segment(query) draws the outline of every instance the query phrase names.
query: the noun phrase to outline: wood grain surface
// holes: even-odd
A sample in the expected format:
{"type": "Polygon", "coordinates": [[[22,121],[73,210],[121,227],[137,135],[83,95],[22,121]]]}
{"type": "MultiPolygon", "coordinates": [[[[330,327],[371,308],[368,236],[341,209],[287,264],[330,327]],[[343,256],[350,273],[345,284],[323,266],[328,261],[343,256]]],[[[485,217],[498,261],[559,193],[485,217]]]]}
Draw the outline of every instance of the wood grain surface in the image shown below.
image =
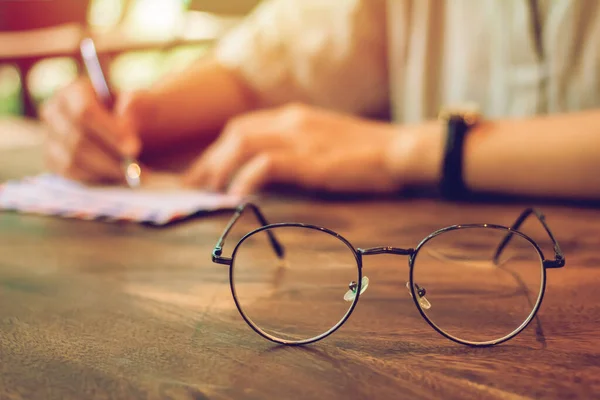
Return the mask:
{"type": "MultiPolygon", "coordinates": [[[[567,267],[548,271],[546,293],[537,319],[512,341],[490,348],[471,348],[453,342],[438,334],[423,320],[404,286],[409,274],[406,256],[382,255],[364,257],[364,273],[370,277],[370,285],[347,322],[336,332],[319,342],[303,347],[289,347],[272,344],[255,333],[241,318],[232,300],[227,266],[211,263],[211,251],[232,213],[217,213],[163,229],[127,224],[115,224],[0,213],[0,399],[405,399],[542,399],[600,399],[600,209],[542,203],[541,207],[567,258],[567,267]]],[[[305,222],[327,227],[346,237],[354,247],[390,246],[413,247],[435,229],[458,223],[495,223],[509,226],[527,203],[492,203],[456,204],[427,199],[331,199],[269,195],[257,199],[270,222],[305,222]]],[[[3,180],[35,172],[39,165],[39,148],[0,152],[0,176],[3,180]]],[[[252,218],[243,218],[226,243],[224,254],[229,255],[237,239],[256,226],[252,218]]],[[[522,228],[551,255],[543,230],[532,220],[522,228]]],[[[306,300],[306,311],[327,307],[317,297],[306,300]]],[[[267,298],[266,316],[279,305],[267,298]]],[[[298,322],[312,316],[297,312],[298,322]]]]}

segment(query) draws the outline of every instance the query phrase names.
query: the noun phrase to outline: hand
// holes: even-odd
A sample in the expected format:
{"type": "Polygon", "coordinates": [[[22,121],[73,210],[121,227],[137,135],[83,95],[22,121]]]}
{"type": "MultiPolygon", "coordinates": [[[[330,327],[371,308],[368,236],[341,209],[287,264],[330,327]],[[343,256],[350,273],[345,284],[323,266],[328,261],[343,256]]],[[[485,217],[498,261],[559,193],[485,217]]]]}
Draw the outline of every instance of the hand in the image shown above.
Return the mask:
{"type": "Polygon", "coordinates": [[[270,183],[290,183],[311,189],[358,192],[381,192],[397,190],[401,185],[398,172],[390,167],[396,164],[388,162],[388,149],[398,134],[392,125],[364,120],[302,105],[294,105],[281,108],[250,113],[234,119],[226,127],[220,138],[212,144],[190,169],[184,178],[184,184],[220,191],[227,188],[230,193],[241,195],[249,194],[270,183]]]}
{"type": "Polygon", "coordinates": [[[48,126],[48,136],[45,148],[46,162],[50,170],[66,177],[87,182],[112,182],[123,181],[124,175],[121,166],[121,159],[126,155],[135,157],[139,153],[141,145],[137,132],[136,120],[140,118],[139,105],[143,99],[143,93],[138,93],[121,96],[118,100],[113,114],[102,106],[95,94],[88,80],[80,79],[62,90],[43,105],[40,113],[42,121],[48,126]]]}

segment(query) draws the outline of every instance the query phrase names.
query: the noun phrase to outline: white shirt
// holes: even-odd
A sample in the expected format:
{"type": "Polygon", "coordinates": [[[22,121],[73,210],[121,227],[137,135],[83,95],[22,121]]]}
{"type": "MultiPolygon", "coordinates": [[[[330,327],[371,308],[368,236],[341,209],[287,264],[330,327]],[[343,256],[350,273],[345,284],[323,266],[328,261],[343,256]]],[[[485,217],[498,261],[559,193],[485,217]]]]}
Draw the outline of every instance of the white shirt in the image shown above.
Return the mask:
{"type": "Polygon", "coordinates": [[[600,107],[600,0],[267,0],[217,45],[216,54],[221,63],[237,71],[257,93],[264,106],[294,102],[302,102],[363,116],[390,114],[396,122],[415,122],[436,117],[441,107],[474,101],[486,117],[519,117],[543,113],[554,113],[600,107]]]}

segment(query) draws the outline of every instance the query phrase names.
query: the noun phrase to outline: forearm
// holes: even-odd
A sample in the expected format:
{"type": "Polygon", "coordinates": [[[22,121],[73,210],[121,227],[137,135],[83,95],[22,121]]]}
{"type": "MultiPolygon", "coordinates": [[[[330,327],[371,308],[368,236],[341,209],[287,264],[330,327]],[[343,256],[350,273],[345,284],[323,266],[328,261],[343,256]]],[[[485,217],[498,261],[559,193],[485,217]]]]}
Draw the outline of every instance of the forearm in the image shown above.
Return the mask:
{"type": "MultiPolygon", "coordinates": [[[[503,120],[483,122],[469,133],[465,142],[463,175],[467,187],[473,191],[549,197],[586,198],[600,198],[600,110],[589,111],[519,120],[503,120]]],[[[408,155],[403,167],[411,184],[437,185],[440,180],[445,129],[439,122],[407,128],[405,137],[407,144],[394,146],[398,152],[408,155]]]]}
{"type": "Polygon", "coordinates": [[[149,111],[145,113],[148,117],[141,121],[139,128],[145,151],[151,152],[173,144],[192,142],[210,142],[217,136],[220,130],[231,117],[247,111],[254,107],[252,95],[243,82],[236,77],[234,73],[223,67],[210,56],[200,60],[183,71],[158,82],[148,90],[147,99],[149,111]]]}
{"type": "Polygon", "coordinates": [[[333,0],[274,0],[263,2],[240,24],[223,38],[214,48],[212,58],[206,58],[186,70],[158,83],[149,92],[153,111],[140,130],[145,151],[161,150],[173,143],[200,141],[204,144],[213,140],[226,122],[232,117],[258,107],[276,107],[292,102],[301,102],[358,115],[379,115],[386,110],[389,102],[385,18],[385,0],[363,0],[348,2],[333,0]]]}

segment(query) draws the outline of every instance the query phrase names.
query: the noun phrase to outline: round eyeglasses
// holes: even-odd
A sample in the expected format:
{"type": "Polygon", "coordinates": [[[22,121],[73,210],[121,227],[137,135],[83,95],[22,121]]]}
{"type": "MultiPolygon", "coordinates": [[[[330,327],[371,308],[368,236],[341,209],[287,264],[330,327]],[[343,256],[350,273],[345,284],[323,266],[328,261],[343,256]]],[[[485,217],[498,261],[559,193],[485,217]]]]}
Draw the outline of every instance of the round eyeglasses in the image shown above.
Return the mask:
{"type": "Polygon", "coordinates": [[[229,266],[230,285],[235,304],[242,317],[255,332],[267,339],[280,344],[297,345],[312,343],[332,334],[349,318],[360,297],[369,288],[369,278],[363,274],[362,259],[365,255],[392,254],[408,256],[409,274],[406,288],[420,314],[431,327],[449,339],[462,344],[474,346],[494,345],[511,339],[526,327],[538,311],[545,291],[547,268],[564,267],[565,259],[542,214],[534,209],[526,209],[511,227],[487,224],[454,225],[434,232],[422,240],[415,248],[377,247],[365,249],[356,248],[347,240],[332,230],[302,223],[285,223],[269,224],[256,205],[248,203],[239,207],[213,251],[213,262],[229,266]],[[222,256],[222,247],[227,234],[243,212],[248,209],[252,210],[262,226],[248,233],[237,243],[230,258],[222,256]],[[529,215],[536,215],[554,244],[555,258],[547,261],[537,243],[517,229],[529,215]]]}

